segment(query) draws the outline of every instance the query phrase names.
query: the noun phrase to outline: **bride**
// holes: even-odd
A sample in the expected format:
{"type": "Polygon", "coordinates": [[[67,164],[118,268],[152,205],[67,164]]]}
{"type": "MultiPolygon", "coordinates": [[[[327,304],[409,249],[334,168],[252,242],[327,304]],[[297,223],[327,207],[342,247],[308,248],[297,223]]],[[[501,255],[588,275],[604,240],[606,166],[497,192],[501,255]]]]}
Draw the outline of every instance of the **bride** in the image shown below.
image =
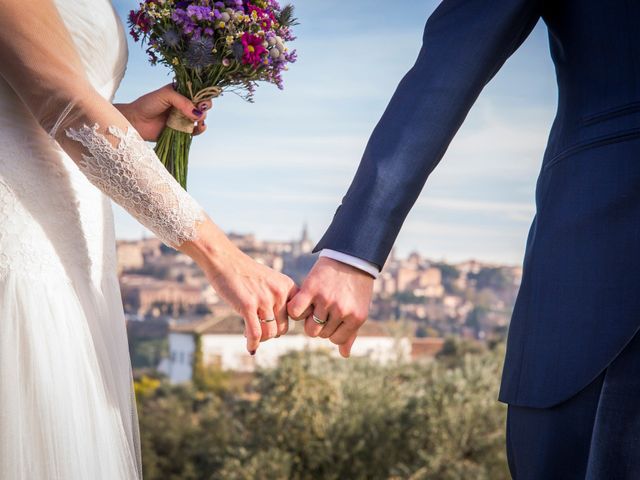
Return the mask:
{"type": "Polygon", "coordinates": [[[121,205],[167,244],[194,258],[219,294],[245,318],[248,351],[254,354],[260,341],[287,332],[286,302],[296,288],[289,278],[258,264],[240,252],[166,171],[146,141],[157,139],[172,104],[198,123],[197,133],[204,131],[204,118],[191,103],[168,86],[123,106],[110,103],[123,76],[128,56],[125,31],[109,0],[3,0],[0,4],[0,265],[0,478],[7,480],[124,480],[141,478],[139,438],[124,318],[116,273],[114,230],[109,197],[121,205]]]}

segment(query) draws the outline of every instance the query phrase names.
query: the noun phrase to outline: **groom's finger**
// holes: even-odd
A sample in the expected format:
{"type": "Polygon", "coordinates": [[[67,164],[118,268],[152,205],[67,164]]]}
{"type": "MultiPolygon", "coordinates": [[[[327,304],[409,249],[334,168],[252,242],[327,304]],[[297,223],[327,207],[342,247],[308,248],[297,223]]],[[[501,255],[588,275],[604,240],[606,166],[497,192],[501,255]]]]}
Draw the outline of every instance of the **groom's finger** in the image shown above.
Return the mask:
{"type": "Polygon", "coordinates": [[[326,325],[322,329],[318,335],[322,338],[330,338],[341,324],[343,320],[335,308],[330,310],[328,317],[328,321],[326,325]]]}
{"type": "Polygon", "coordinates": [[[313,297],[303,288],[288,302],[287,308],[289,316],[295,320],[301,320],[307,317],[311,313],[312,309],[311,305],[313,297]]]}
{"type": "Polygon", "coordinates": [[[338,345],[342,345],[346,343],[353,336],[357,335],[358,328],[356,324],[350,319],[345,319],[343,322],[336,330],[330,338],[331,342],[338,345]]]}
{"type": "Polygon", "coordinates": [[[317,302],[314,306],[312,313],[308,316],[305,322],[305,331],[308,336],[312,337],[316,337],[319,335],[326,323],[322,324],[317,323],[314,319],[314,315],[318,321],[325,322],[329,319],[328,311],[321,302],[317,302]]]}

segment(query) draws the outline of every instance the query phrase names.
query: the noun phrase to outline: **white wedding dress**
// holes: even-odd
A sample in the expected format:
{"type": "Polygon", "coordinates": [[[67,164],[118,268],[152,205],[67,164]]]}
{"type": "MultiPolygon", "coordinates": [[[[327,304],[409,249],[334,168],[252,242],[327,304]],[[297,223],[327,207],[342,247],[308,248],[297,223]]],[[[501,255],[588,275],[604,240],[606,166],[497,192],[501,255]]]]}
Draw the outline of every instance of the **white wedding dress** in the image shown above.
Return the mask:
{"type": "Polygon", "coordinates": [[[172,247],[193,238],[204,213],[165,171],[149,146],[110,103],[125,71],[128,55],[125,29],[108,0],[6,0],[0,13],[0,341],[0,479],[5,480],[125,480],[142,478],[137,417],[123,311],[116,271],[115,244],[110,196],[172,247]]]}

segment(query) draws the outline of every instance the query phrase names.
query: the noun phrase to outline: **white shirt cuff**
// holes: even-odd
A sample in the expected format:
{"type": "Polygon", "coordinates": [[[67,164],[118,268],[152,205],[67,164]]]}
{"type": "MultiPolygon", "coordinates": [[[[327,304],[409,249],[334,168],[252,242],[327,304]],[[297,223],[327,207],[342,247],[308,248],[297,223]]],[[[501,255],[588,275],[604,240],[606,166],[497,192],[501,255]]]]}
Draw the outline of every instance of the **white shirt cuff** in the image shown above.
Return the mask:
{"type": "Polygon", "coordinates": [[[340,262],[354,267],[367,273],[377,279],[380,273],[378,267],[374,264],[366,260],[337,251],[329,249],[322,249],[319,255],[321,257],[327,257],[340,262]]]}

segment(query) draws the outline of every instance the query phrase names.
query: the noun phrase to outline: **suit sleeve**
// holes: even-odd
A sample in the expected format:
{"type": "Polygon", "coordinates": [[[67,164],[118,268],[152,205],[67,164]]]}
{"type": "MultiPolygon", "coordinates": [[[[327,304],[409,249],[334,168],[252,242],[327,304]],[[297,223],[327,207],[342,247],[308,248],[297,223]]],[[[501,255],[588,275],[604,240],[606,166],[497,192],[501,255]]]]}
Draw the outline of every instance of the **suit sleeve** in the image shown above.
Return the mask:
{"type": "MultiPolygon", "coordinates": [[[[15,119],[26,123],[31,117],[37,129],[30,129],[25,124],[25,130],[41,135],[55,147],[61,148],[76,164],[89,181],[124,208],[168,245],[176,248],[186,241],[196,239],[198,225],[206,218],[202,208],[184,191],[163,166],[153,150],[119,111],[93,87],[72,37],[53,0],[0,0],[0,73],[29,111],[26,116],[15,119]]],[[[43,139],[24,138],[37,143],[43,139]]]]}
{"type": "Polygon", "coordinates": [[[429,175],[439,162],[482,89],[529,34],[540,17],[540,0],[444,0],[429,18],[424,31],[423,44],[415,64],[402,80],[370,138],[355,177],[324,236],[314,250],[331,249],[369,261],[382,268],[406,217],[421,191],[429,175]]]}

